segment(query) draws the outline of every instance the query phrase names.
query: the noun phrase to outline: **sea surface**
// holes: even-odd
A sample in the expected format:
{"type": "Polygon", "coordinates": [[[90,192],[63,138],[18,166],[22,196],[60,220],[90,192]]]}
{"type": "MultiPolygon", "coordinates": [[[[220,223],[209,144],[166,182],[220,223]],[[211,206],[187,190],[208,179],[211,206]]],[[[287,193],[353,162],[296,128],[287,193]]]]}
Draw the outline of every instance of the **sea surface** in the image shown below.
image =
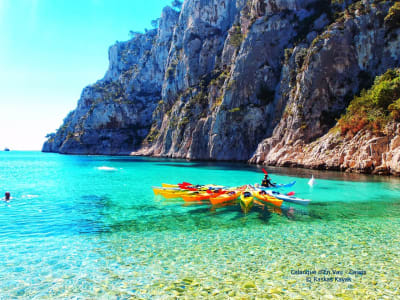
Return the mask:
{"type": "Polygon", "coordinates": [[[135,157],[78,156],[13,151],[0,153],[0,194],[11,191],[11,202],[0,201],[0,299],[18,298],[83,299],[172,298],[176,297],[222,299],[230,298],[317,299],[400,299],[400,178],[281,168],[267,168],[274,182],[285,183],[296,180],[296,184],[284,192],[295,191],[297,196],[313,200],[308,206],[285,203],[282,209],[256,205],[246,216],[241,212],[239,204],[215,208],[206,203],[189,205],[180,200],[166,200],[154,195],[151,188],[164,182],[173,183],[185,181],[198,184],[212,183],[229,186],[260,183],[264,175],[259,167],[238,163],[216,163],[135,157]],[[312,187],[307,184],[313,174],[316,184],[312,187]]]}

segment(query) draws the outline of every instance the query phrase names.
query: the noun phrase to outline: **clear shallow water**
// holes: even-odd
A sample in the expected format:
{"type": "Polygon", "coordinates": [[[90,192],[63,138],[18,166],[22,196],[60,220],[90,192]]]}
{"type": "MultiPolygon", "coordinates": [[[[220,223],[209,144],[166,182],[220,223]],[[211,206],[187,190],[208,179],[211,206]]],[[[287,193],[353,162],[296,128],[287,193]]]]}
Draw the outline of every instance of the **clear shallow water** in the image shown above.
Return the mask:
{"type": "Polygon", "coordinates": [[[80,297],[127,298],[131,297],[156,298],[180,296],[214,298],[266,296],[272,298],[317,298],[328,295],[338,298],[396,298],[399,293],[400,272],[398,266],[400,262],[400,179],[394,178],[277,168],[268,168],[275,182],[298,181],[292,189],[300,197],[312,199],[310,206],[287,205],[281,210],[270,207],[256,207],[245,217],[238,206],[230,206],[213,209],[208,205],[185,205],[180,201],[159,199],[152,194],[151,186],[167,182],[213,183],[232,186],[260,182],[263,176],[258,167],[231,163],[202,163],[149,158],[70,156],[30,152],[0,152],[0,193],[10,190],[13,200],[0,204],[0,298],[57,298],[80,297]],[[321,282],[314,278],[331,278],[333,274],[323,274],[334,269],[345,273],[334,277],[352,280],[344,282],[321,282]],[[296,270],[321,272],[314,276],[292,274],[296,270]],[[307,183],[313,173],[317,183],[312,189],[307,183]],[[365,275],[349,274],[353,270],[365,275]]]}

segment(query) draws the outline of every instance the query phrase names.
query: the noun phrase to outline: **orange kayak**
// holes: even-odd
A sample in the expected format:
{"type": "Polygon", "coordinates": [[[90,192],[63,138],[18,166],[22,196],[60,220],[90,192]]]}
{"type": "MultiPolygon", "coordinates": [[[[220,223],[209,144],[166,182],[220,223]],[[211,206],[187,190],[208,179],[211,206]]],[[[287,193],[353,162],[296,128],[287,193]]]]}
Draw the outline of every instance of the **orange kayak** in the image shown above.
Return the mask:
{"type": "Polygon", "coordinates": [[[259,191],[253,194],[259,199],[263,201],[274,205],[278,207],[281,207],[283,200],[281,200],[267,194],[264,194],[259,191]]]}
{"type": "Polygon", "coordinates": [[[203,192],[201,193],[181,196],[183,200],[188,202],[193,201],[201,201],[208,200],[212,197],[216,197],[225,193],[226,192],[219,192],[213,193],[207,192],[203,192]]]}
{"type": "Polygon", "coordinates": [[[200,201],[209,200],[212,195],[208,193],[197,193],[199,194],[195,194],[182,196],[182,199],[187,202],[196,201],[200,201]]]}
{"type": "Polygon", "coordinates": [[[220,204],[226,202],[234,200],[239,197],[240,194],[241,193],[232,191],[228,193],[216,196],[214,196],[210,197],[210,201],[212,205],[220,204]]]}

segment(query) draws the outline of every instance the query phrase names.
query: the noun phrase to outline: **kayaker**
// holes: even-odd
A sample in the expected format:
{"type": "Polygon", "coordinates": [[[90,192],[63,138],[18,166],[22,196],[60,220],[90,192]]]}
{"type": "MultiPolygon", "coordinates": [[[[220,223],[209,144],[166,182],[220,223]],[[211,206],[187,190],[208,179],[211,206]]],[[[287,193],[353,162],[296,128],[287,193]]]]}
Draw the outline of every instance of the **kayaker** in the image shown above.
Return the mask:
{"type": "Polygon", "coordinates": [[[270,179],[268,174],[265,174],[264,178],[261,184],[261,186],[266,187],[276,187],[276,184],[271,182],[271,179],[270,179]]]}

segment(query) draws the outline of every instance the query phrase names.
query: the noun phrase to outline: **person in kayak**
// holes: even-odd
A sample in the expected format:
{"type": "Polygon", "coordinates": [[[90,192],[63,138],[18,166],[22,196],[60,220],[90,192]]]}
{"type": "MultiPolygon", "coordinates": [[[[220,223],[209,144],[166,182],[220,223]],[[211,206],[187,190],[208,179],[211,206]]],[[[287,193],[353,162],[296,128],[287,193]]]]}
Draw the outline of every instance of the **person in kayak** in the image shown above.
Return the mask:
{"type": "Polygon", "coordinates": [[[270,179],[268,174],[265,174],[264,179],[262,181],[261,186],[266,187],[276,187],[276,184],[271,182],[271,179],[270,179]]]}

